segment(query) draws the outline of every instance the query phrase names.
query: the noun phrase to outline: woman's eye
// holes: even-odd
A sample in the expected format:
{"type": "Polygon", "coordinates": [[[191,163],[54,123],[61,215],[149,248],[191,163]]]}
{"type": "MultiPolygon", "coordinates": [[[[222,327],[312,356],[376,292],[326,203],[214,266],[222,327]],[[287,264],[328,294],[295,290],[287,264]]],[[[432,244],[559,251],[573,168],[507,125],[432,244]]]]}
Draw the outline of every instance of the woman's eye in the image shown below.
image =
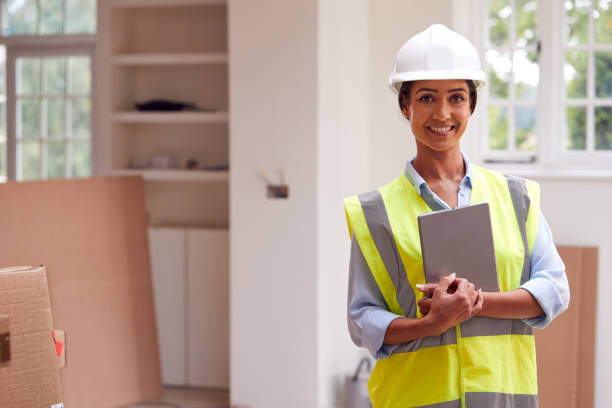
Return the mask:
{"type": "Polygon", "coordinates": [[[427,103],[430,103],[434,101],[433,97],[430,95],[424,95],[419,98],[419,101],[427,103]]]}
{"type": "Polygon", "coordinates": [[[450,101],[456,103],[462,102],[466,99],[462,96],[464,95],[456,94],[451,96],[450,101]]]}

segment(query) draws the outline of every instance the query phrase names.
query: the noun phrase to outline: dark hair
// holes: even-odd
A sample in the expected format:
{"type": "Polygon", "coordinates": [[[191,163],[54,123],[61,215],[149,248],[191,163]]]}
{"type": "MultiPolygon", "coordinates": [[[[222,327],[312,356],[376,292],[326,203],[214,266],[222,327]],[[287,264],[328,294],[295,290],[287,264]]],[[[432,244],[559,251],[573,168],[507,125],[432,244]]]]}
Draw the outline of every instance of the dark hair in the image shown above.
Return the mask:
{"type": "MultiPolygon", "coordinates": [[[[410,94],[412,83],[414,81],[406,81],[402,83],[400,90],[398,94],[398,101],[400,109],[403,109],[404,103],[410,99],[410,94]]],[[[472,80],[465,80],[468,86],[469,92],[469,101],[471,113],[474,112],[477,101],[477,92],[475,84],[472,80]]]]}

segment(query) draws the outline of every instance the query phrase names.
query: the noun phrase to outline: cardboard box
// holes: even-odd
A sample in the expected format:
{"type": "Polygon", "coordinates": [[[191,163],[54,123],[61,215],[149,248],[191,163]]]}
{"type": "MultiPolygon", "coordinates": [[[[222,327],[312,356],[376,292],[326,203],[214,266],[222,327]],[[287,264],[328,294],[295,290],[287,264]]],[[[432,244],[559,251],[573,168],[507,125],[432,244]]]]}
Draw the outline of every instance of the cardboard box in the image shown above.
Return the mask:
{"type": "Polygon", "coordinates": [[[45,268],[41,267],[17,267],[0,269],[0,407],[23,408],[63,408],[56,348],[51,334],[52,326],[52,317],[45,268]]]}
{"type": "Polygon", "coordinates": [[[55,327],[66,331],[67,345],[67,366],[59,370],[65,405],[70,408],[100,408],[115,407],[162,396],[162,389],[147,233],[148,224],[142,178],[132,176],[0,183],[2,199],[0,246],[0,259],[3,263],[17,265],[46,265],[55,327]]]}
{"type": "Polygon", "coordinates": [[[598,268],[598,249],[593,247],[560,247],[558,251],[565,264],[570,288],[571,298],[568,310],[561,315],[543,330],[535,330],[538,366],[539,401],[540,407],[591,408],[595,406],[594,398],[595,372],[595,341],[596,335],[598,268]]]}

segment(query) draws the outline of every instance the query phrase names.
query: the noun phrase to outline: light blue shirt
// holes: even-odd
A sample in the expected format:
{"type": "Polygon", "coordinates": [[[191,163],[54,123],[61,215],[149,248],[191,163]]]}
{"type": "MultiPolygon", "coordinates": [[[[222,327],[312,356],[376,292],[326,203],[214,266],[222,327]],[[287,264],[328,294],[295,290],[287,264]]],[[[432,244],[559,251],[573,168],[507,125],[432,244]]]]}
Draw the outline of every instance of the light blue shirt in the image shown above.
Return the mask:
{"type": "MultiPolygon", "coordinates": [[[[352,240],[349,273],[348,310],[348,323],[350,336],[356,345],[367,348],[375,358],[380,359],[388,357],[396,346],[384,346],[383,341],[388,325],[399,316],[387,310],[385,301],[373,277],[356,241],[354,236],[352,240]]],[[[565,272],[565,266],[556,249],[549,226],[542,214],[540,214],[539,227],[531,257],[531,278],[520,287],[530,292],[543,309],[544,315],[534,318],[522,320],[533,327],[543,328],[568,307],[570,298],[568,282],[565,272]]],[[[417,173],[410,160],[407,164],[405,174],[426,203],[434,210],[451,208],[431,190],[424,179],[417,173]]],[[[458,206],[469,205],[472,189],[472,169],[469,161],[464,154],[466,173],[459,185],[458,198],[458,206]]]]}

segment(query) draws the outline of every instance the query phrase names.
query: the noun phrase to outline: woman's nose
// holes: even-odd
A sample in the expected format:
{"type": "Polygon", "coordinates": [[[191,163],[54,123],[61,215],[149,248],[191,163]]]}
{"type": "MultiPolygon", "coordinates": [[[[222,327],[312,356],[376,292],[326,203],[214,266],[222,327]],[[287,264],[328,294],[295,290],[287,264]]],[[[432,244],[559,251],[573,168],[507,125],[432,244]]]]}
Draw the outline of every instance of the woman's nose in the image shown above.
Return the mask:
{"type": "Polygon", "coordinates": [[[447,103],[446,101],[442,101],[437,104],[436,103],[435,109],[432,115],[433,119],[441,120],[445,120],[449,118],[450,118],[450,108],[447,103]]]}

